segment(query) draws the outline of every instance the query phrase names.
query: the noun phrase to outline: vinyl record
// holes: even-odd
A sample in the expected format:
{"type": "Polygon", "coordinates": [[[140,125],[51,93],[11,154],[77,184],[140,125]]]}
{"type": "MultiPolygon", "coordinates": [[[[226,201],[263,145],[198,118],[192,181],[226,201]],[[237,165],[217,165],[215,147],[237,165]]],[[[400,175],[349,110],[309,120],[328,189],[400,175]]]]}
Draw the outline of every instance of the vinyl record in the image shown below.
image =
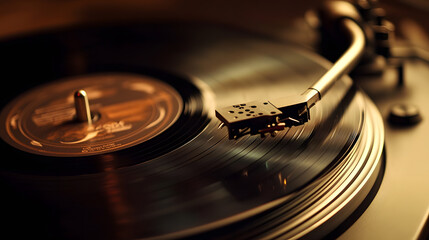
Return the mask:
{"type": "Polygon", "coordinates": [[[311,121],[301,126],[289,128],[272,137],[244,136],[236,140],[229,140],[225,129],[218,129],[219,122],[214,116],[215,108],[255,100],[268,100],[301,93],[324,73],[331,64],[316,55],[300,49],[293,45],[222,27],[187,23],[183,24],[151,24],[140,26],[95,27],[71,29],[1,41],[3,76],[12,85],[2,100],[1,130],[3,159],[1,163],[1,174],[7,197],[1,206],[10,219],[10,229],[27,229],[14,234],[70,239],[130,239],[190,237],[208,233],[218,237],[276,237],[300,237],[315,231],[326,222],[334,223],[328,230],[338,225],[338,219],[344,219],[358,206],[380,173],[383,147],[383,125],[378,112],[368,98],[345,76],[311,111],[311,121]],[[90,130],[76,130],[78,124],[74,122],[72,93],[80,88],[87,89],[91,107],[98,117],[90,130]],[[41,125],[41,112],[48,115],[47,125],[41,125]],[[60,102],[61,114],[53,107],[60,102]],[[54,121],[50,115],[66,117],[54,121]],[[153,99],[168,96],[159,101],[153,99]]]}

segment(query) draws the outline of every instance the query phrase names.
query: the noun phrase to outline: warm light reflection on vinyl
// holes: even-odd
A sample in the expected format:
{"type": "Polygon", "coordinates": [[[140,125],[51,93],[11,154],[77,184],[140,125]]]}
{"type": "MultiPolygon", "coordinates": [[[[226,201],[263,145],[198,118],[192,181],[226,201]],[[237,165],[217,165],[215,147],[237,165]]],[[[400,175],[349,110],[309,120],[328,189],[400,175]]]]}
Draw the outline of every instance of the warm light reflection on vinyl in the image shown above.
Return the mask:
{"type": "MultiPolygon", "coordinates": [[[[255,239],[281,237],[287,238],[300,237],[318,228],[323,221],[331,216],[345,218],[348,214],[340,214],[344,209],[351,213],[360,202],[346,202],[353,196],[367,193],[379,175],[383,145],[383,124],[378,112],[369,99],[346,77],[333,86],[333,92],[312,109],[310,121],[302,126],[289,128],[272,137],[245,136],[237,140],[228,140],[227,129],[218,129],[219,122],[214,116],[215,107],[257,100],[267,100],[300,93],[325,72],[330,64],[318,56],[284,43],[274,42],[249,34],[212,26],[159,24],[146,26],[81,29],[52,33],[26,38],[7,47],[15,53],[25,48],[29,57],[20,61],[20,67],[34,70],[26,72],[14,71],[13,60],[4,67],[4,74],[14,83],[35,77],[48,84],[31,91],[3,110],[3,136],[15,137],[17,141],[8,139],[0,146],[7,152],[14,152],[9,160],[1,161],[3,175],[18,199],[31,209],[20,225],[36,226],[32,234],[44,237],[44,229],[55,229],[51,233],[56,238],[100,239],[129,238],[139,239],[163,237],[168,238],[186,237],[243,238],[255,239]],[[96,136],[81,142],[83,136],[91,132],[84,123],[71,123],[75,110],[73,106],[73,92],[83,88],[88,94],[91,110],[101,116],[91,124],[98,131],[96,136]],[[71,63],[70,51],[82,57],[82,62],[77,69],[71,63]],[[44,49],[44,61],[32,59],[46,45],[54,47],[44,49]],[[69,158],[57,156],[70,154],[61,151],[76,146],[69,158]],[[42,153],[38,144],[55,148],[42,153]],[[59,115],[55,120],[44,118],[42,114],[59,115]],[[18,135],[13,128],[23,128],[18,135]],[[121,147],[131,142],[133,146],[121,147]],[[61,82],[64,77],[71,80],[61,82]]],[[[4,214],[19,212],[23,204],[18,204],[4,214]]],[[[11,85],[11,92],[21,92],[19,84],[11,85]]]]}

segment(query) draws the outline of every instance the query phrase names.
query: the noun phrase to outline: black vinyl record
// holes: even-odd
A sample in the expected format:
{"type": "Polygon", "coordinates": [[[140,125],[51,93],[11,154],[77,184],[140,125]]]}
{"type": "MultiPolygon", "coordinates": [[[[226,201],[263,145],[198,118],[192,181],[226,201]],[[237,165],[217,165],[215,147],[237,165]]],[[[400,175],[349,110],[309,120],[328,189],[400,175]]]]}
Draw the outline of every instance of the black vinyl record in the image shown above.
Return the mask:
{"type": "MultiPolygon", "coordinates": [[[[357,193],[352,184],[361,185],[379,173],[383,140],[382,122],[376,109],[363,93],[354,86],[348,77],[344,77],[320,103],[311,109],[311,118],[308,123],[279,132],[275,137],[244,136],[236,140],[228,140],[227,130],[217,128],[220,122],[214,117],[215,108],[255,100],[268,100],[301,93],[322,75],[331,65],[324,59],[289,44],[222,27],[187,23],[183,24],[151,24],[140,26],[93,27],[71,29],[0,41],[2,77],[11,84],[2,98],[2,137],[1,148],[4,156],[0,164],[5,199],[1,209],[10,218],[9,229],[21,229],[14,234],[21,236],[39,236],[56,239],[131,239],[187,237],[218,230],[215,236],[250,236],[300,236],[319,226],[306,211],[324,212],[324,216],[340,211],[331,205],[340,199],[357,193]],[[173,117],[163,130],[144,140],[145,132],[137,136],[138,141],[130,146],[107,149],[105,142],[124,144],[104,128],[97,133],[103,143],[91,146],[96,151],[90,154],[63,156],[48,153],[43,149],[46,143],[31,136],[34,132],[29,126],[36,120],[38,105],[57,97],[68,99],[60,89],[65,83],[89,89],[95,86],[108,86],[100,83],[99,77],[126,79],[140,77],[162,84],[178,93],[181,105],[177,117],[173,117]],[[248,230],[256,223],[247,221],[279,206],[283,207],[281,218],[263,214],[260,230],[248,230]],[[33,146],[28,147],[14,142],[18,137],[10,135],[15,123],[33,146]],[[31,103],[37,107],[18,111],[31,103]],[[230,224],[235,224],[233,229],[224,230],[230,224]],[[279,225],[284,231],[276,232],[279,225]]],[[[99,103],[90,97],[96,93],[88,91],[90,100],[96,108],[103,109],[112,98],[99,103]]],[[[95,138],[77,143],[87,151],[95,138]]],[[[94,124],[95,130],[107,117],[102,113],[94,124]]],[[[131,116],[127,115],[121,126],[130,126],[131,116]]],[[[157,92],[144,100],[161,96],[157,92]]],[[[53,135],[47,135],[39,139],[50,139],[53,135]]],[[[72,103],[67,101],[67,109],[72,108],[72,103]]],[[[133,123],[145,120],[143,116],[133,123]]],[[[50,125],[46,131],[54,131],[50,125]]],[[[154,118],[162,114],[157,111],[154,118]]]]}

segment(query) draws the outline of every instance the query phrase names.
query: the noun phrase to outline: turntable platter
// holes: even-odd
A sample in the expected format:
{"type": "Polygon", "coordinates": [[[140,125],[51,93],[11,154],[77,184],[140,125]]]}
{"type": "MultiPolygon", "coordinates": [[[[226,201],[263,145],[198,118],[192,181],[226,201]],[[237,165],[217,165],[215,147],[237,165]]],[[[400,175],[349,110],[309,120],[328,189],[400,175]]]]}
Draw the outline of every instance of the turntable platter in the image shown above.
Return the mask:
{"type": "MultiPolygon", "coordinates": [[[[225,129],[218,129],[219,122],[214,116],[215,107],[250,101],[271,99],[300,93],[324,73],[330,64],[319,56],[296,48],[291,44],[281,43],[236,30],[188,23],[184,24],[155,24],[144,26],[126,26],[71,29],[1,42],[0,47],[6,61],[1,63],[5,70],[3,74],[12,84],[9,95],[1,101],[5,107],[2,113],[2,151],[10,154],[1,163],[2,179],[11,196],[1,204],[14,226],[33,226],[35,235],[45,235],[45,229],[57,229],[50,233],[56,237],[85,239],[187,237],[209,232],[215,236],[284,237],[300,237],[315,231],[330,218],[331,231],[340,219],[345,219],[362,201],[381,172],[384,135],[383,124],[378,112],[370,100],[345,77],[335,85],[329,94],[312,111],[311,120],[305,125],[290,128],[272,137],[245,136],[236,140],[229,140],[225,129]],[[33,150],[27,151],[10,140],[8,116],[14,116],[12,109],[27,107],[19,102],[39,90],[30,90],[13,101],[15,94],[23,91],[22,86],[32,87],[44,83],[48,86],[61,86],[63,79],[79,79],[68,83],[78,85],[83,77],[89,86],[101,85],[92,76],[105,76],[134,76],[153,79],[177,94],[179,115],[176,120],[174,110],[169,110],[173,119],[157,134],[144,133],[137,143],[126,147],[88,155],[71,154],[59,157],[55,154],[39,154],[33,150]],[[15,216],[17,212],[26,216],[23,222],[15,216]],[[226,230],[230,224],[235,224],[234,232],[226,230]],[[249,221],[252,217],[261,216],[257,221],[249,221]],[[20,58],[25,53],[26,59],[20,58]]],[[[40,107],[26,110],[31,116],[40,107]]],[[[106,115],[101,114],[97,126],[106,115]]],[[[31,121],[27,117],[19,121],[31,121]]]]}

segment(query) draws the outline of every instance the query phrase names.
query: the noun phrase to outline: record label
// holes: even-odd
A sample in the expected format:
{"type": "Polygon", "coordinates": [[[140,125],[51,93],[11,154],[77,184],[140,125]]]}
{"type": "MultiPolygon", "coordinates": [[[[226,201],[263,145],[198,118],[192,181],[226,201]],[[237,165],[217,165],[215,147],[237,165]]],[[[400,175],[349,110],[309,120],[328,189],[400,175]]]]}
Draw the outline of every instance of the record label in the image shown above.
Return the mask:
{"type": "Polygon", "coordinates": [[[174,123],[181,114],[183,102],[180,95],[174,88],[163,82],[147,76],[118,73],[108,73],[104,74],[87,75],[53,83],[38,88],[19,97],[3,110],[1,123],[6,129],[1,132],[1,136],[5,141],[21,150],[36,154],[61,157],[68,156],[85,156],[115,151],[135,145],[152,138],[162,132],[174,123]],[[93,124],[77,121],[73,92],[83,88],[87,93],[93,124]]]}

